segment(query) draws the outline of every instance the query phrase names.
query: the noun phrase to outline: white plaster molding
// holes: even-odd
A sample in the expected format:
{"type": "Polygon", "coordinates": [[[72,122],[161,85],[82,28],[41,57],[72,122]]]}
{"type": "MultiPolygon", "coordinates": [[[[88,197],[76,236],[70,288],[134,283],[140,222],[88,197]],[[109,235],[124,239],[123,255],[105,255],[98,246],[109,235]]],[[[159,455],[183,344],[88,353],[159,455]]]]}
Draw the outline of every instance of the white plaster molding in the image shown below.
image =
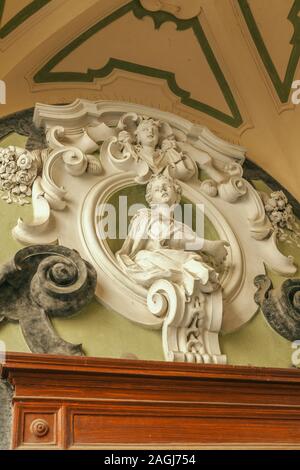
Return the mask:
{"type": "Polygon", "coordinates": [[[99,287],[96,292],[102,302],[120,313],[129,319],[143,325],[154,328],[160,328],[163,321],[152,316],[148,310],[147,305],[147,291],[142,287],[137,285],[124,274],[120,269],[114,255],[109,248],[107,240],[101,226],[97,229],[97,218],[101,218],[105,210],[104,204],[108,201],[111,196],[120,189],[134,184],[135,173],[120,173],[105,178],[100,182],[93,186],[82,203],[80,209],[80,218],[78,222],[81,245],[84,249],[85,255],[96,268],[98,272],[98,276],[100,280],[99,287]]]}
{"type": "Polygon", "coordinates": [[[222,324],[222,293],[220,289],[210,294],[204,294],[199,291],[199,286],[195,284],[195,291],[191,299],[187,301],[182,287],[162,279],[154,283],[149,289],[147,299],[149,309],[155,316],[164,317],[164,321],[162,329],[162,337],[165,359],[171,361],[226,364],[226,356],[220,352],[218,335],[222,324]]]}
{"type": "Polygon", "coordinates": [[[44,192],[41,186],[41,177],[38,177],[33,184],[32,195],[33,219],[31,223],[24,222],[22,218],[18,218],[17,225],[12,229],[12,234],[15,239],[24,245],[30,245],[34,242],[36,244],[53,244],[57,242],[57,234],[55,231],[55,225],[53,216],[51,214],[51,209],[48,201],[44,196],[44,192]]]}
{"type": "Polygon", "coordinates": [[[157,119],[168,122],[171,127],[181,132],[194,142],[196,142],[196,146],[202,150],[207,151],[213,157],[229,163],[233,160],[242,163],[244,162],[246,149],[240,146],[229,143],[215,135],[206,127],[195,124],[179,116],[175,116],[174,114],[141,105],[130,103],[107,101],[92,101],[81,99],[77,99],[73,103],[61,106],[56,106],[38,103],[35,108],[33,120],[37,127],[44,127],[48,129],[54,126],[62,126],[67,134],[73,132],[77,129],[81,132],[83,128],[104,122],[109,126],[117,125],[120,118],[126,113],[134,113],[142,115],[153,116],[157,119]]]}
{"type": "Polygon", "coordinates": [[[70,105],[56,106],[37,104],[34,119],[35,124],[46,128],[51,149],[44,162],[42,179],[39,183],[42,194],[34,198],[34,204],[42,203],[44,217],[37,216],[33,224],[25,227],[19,223],[13,235],[23,243],[40,243],[41,238],[47,235],[47,218],[56,225],[50,238],[57,238],[61,244],[77,249],[81,255],[92,262],[98,273],[97,297],[102,302],[131,320],[151,328],[161,328],[165,320],[150,313],[147,302],[148,292],[124,275],[106,241],[97,234],[96,220],[101,206],[117,191],[136,184],[137,177],[141,176],[139,165],[144,164],[143,160],[137,162],[133,156],[137,143],[133,140],[130,147],[120,146],[117,160],[112,145],[119,145],[119,135],[123,128],[124,115],[147,116],[160,121],[174,133],[172,140],[179,162],[183,154],[210,174],[210,182],[200,182],[194,173],[188,181],[181,182],[184,196],[194,203],[204,203],[207,216],[215,227],[221,239],[227,240],[230,245],[228,258],[221,279],[224,301],[222,329],[230,332],[247,322],[257,310],[253,297],[255,292],[254,277],[264,272],[264,263],[279,273],[291,275],[296,269],[291,259],[281,254],[278,249],[260,197],[248,182],[242,178],[242,164],[244,160],[245,149],[226,142],[212,134],[207,128],[193,124],[186,120],[168,113],[139,105],[115,102],[92,102],[85,100],[77,100],[70,105]],[[87,172],[90,148],[100,148],[101,173],[87,172]]]}

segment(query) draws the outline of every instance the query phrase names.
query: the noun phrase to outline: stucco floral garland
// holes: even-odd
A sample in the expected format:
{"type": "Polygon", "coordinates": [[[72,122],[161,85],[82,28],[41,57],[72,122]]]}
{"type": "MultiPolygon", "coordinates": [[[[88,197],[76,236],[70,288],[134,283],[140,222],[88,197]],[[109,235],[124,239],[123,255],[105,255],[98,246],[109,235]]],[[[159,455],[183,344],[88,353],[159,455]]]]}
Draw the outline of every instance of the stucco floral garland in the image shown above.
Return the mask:
{"type": "Polygon", "coordinates": [[[261,195],[265,208],[266,213],[271,223],[279,241],[285,242],[290,244],[294,244],[300,248],[300,225],[297,221],[292,207],[283,191],[275,191],[269,194],[261,193],[261,195]]]}
{"type": "Polygon", "coordinates": [[[29,204],[30,200],[27,198],[31,196],[31,191],[32,185],[38,173],[39,163],[37,159],[27,150],[14,146],[10,146],[6,148],[0,148],[0,189],[4,194],[0,197],[8,203],[16,203],[20,205],[29,204]]]}

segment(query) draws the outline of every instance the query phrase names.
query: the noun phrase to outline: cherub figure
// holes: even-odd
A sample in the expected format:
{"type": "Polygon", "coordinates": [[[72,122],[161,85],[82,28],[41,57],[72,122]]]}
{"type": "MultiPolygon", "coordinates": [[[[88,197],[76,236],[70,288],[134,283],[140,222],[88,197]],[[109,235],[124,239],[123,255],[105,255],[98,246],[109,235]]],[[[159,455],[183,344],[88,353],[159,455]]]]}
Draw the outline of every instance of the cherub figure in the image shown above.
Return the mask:
{"type": "Polygon", "coordinates": [[[217,264],[222,264],[228,254],[225,246],[229,246],[228,242],[221,240],[213,241],[200,238],[190,227],[174,219],[174,207],[180,202],[181,194],[181,187],[177,181],[163,173],[151,177],[146,189],[146,199],[150,207],[138,211],[132,220],[128,236],[121,249],[116,255],[119,264],[124,272],[132,279],[147,288],[157,279],[167,279],[184,287],[187,296],[192,295],[195,281],[200,279],[201,291],[206,292],[211,292],[219,287],[218,274],[214,268],[204,261],[205,255],[211,255],[217,264]]]}
{"type": "Polygon", "coordinates": [[[131,154],[134,159],[137,163],[147,165],[149,172],[143,168],[144,181],[140,182],[147,182],[152,174],[157,174],[165,170],[172,176],[181,180],[186,180],[192,177],[196,171],[196,166],[190,157],[180,149],[170,126],[148,117],[140,117],[139,122],[133,134],[125,130],[121,131],[118,136],[118,140],[124,158],[131,154]],[[166,127],[162,133],[162,126],[166,127]]]}

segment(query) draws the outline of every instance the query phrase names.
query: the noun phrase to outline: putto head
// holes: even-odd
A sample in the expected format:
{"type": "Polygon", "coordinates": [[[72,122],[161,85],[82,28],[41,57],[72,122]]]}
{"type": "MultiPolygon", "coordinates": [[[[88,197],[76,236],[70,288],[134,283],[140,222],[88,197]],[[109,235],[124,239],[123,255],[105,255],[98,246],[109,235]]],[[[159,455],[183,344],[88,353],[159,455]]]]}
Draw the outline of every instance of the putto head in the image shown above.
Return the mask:
{"type": "Polygon", "coordinates": [[[180,184],[174,179],[167,175],[163,174],[159,174],[157,175],[153,175],[147,185],[146,189],[146,193],[145,197],[147,202],[150,206],[157,204],[168,204],[169,206],[177,204],[180,202],[182,191],[180,184]]]}
{"type": "Polygon", "coordinates": [[[139,123],[135,132],[137,139],[137,143],[143,145],[154,147],[158,144],[159,136],[159,129],[161,125],[160,121],[156,120],[152,118],[142,118],[139,123]]]}

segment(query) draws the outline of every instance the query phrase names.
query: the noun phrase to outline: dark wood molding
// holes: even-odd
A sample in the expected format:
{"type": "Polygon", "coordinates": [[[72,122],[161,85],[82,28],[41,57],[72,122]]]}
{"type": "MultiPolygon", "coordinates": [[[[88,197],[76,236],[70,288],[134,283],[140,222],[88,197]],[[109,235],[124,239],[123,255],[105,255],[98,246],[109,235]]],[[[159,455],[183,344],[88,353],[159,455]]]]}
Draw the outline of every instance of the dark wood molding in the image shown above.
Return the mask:
{"type": "Polygon", "coordinates": [[[296,369],[280,369],[176,363],[146,361],[8,353],[0,374],[14,386],[12,448],[59,449],[102,448],[225,448],[300,448],[300,371],[296,369]]]}

